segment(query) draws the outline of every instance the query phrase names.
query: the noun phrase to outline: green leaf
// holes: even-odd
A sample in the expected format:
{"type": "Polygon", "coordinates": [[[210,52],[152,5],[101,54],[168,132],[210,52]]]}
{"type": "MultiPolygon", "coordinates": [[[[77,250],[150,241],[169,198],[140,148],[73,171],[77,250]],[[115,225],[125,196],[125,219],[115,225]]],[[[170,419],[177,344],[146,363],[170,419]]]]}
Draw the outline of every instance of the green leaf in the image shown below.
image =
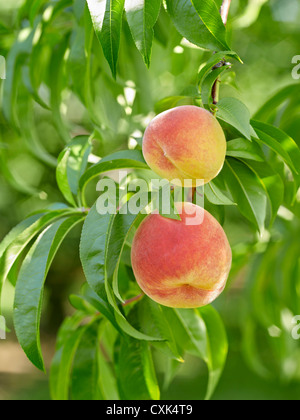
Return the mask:
{"type": "Polygon", "coordinates": [[[69,183],[67,174],[68,162],[71,153],[71,149],[67,148],[67,149],[63,151],[60,155],[58,159],[58,163],[56,171],[56,178],[58,186],[65,199],[66,199],[68,203],[75,207],[76,205],[69,183]]]}
{"type": "Polygon", "coordinates": [[[252,223],[253,223],[260,232],[263,231],[266,214],[266,204],[267,204],[265,191],[258,178],[253,171],[252,171],[244,164],[232,158],[227,158],[223,171],[227,187],[238,206],[239,211],[252,223]]]}
{"type": "Polygon", "coordinates": [[[221,17],[219,10],[214,0],[207,0],[204,2],[200,0],[191,0],[191,1],[195,8],[201,20],[214,39],[216,43],[221,43],[224,48],[225,49],[229,50],[227,43],[226,36],[226,29],[221,17]]]}
{"type": "Polygon", "coordinates": [[[1,259],[5,251],[12,242],[18,238],[18,237],[21,233],[32,225],[44,215],[44,213],[38,213],[27,218],[20,223],[11,230],[2,241],[0,244],[0,257],[1,259]]]}
{"type": "MultiPolygon", "coordinates": [[[[43,108],[47,110],[50,110],[50,108],[44,101],[40,96],[36,88],[33,84],[30,75],[30,70],[29,66],[24,66],[22,69],[22,78],[24,85],[34,100],[43,108]]],[[[34,55],[31,55],[31,60],[33,56],[34,55]]],[[[33,65],[37,63],[32,64],[33,65]]]]}
{"type": "Polygon", "coordinates": [[[99,337],[99,324],[94,322],[88,327],[80,337],[80,341],[75,354],[73,365],[71,381],[71,396],[72,400],[86,401],[93,400],[101,400],[103,399],[100,387],[99,378],[100,374],[99,361],[100,346],[99,337]]]}
{"type": "Polygon", "coordinates": [[[19,130],[22,135],[23,140],[26,147],[30,152],[34,156],[42,162],[51,167],[56,168],[57,163],[57,159],[50,155],[43,145],[40,140],[39,134],[37,133],[36,126],[33,104],[33,102],[27,91],[24,88],[20,90],[18,97],[18,101],[16,107],[19,117],[19,130]]]}
{"type": "Polygon", "coordinates": [[[111,155],[104,158],[98,163],[94,165],[85,172],[80,179],[79,183],[80,189],[83,193],[87,184],[93,179],[100,175],[104,173],[112,170],[123,169],[149,169],[149,168],[144,159],[141,151],[136,150],[127,151],[117,152],[111,155]]]}
{"type": "Polygon", "coordinates": [[[212,181],[207,184],[206,184],[204,188],[205,192],[205,195],[209,202],[216,205],[236,205],[236,203],[234,202],[228,197],[225,194],[213,181],[212,181]]]}
{"type": "Polygon", "coordinates": [[[203,81],[201,85],[201,96],[203,104],[203,105],[207,105],[212,104],[212,89],[219,76],[230,67],[229,65],[225,66],[226,65],[223,66],[218,68],[209,73],[209,74],[203,81]]]}
{"type": "Polygon", "coordinates": [[[179,350],[176,341],[176,337],[173,330],[173,326],[164,315],[163,308],[158,304],[145,296],[135,307],[137,317],[139,321],[140,327],[146,334],[159,337],[163,340],[167,340],[164,342],[153,343],[156,348],[167,354],[170,357],[175,358],[178,362],[183,362],[183,352],[179,350]]]}
{"type": "Polygon", "coordinates": [[[170,190],[170,186],[169,182],[165,182],[163,186],[161,187],[159,191],[156,191],[156,194],[153,194],[153,203],[157,208],[159,212],[160,215],[166,218],[176,220],[181,220],[180,216],[175,205],[174,198],[170,190]],[[158,206],[157,203],[157,199],[158,201],[158,206]],[[168,200],[167,202],[167,198],[168,196],[168,200]]]}
{"type": "MultiPolygon", "coordinates": [[[[88,158],[91,152],[92,147],[89,141],[89,136],[78,136],[70,142],[68,146],[60,155],[58,160],[58,164],[56,172],[57,183],[61,191],[65,198],[71,205],[76,206],[73,194],[76,196],[79,191],[79,180],[85,171],[88,163],[88,158]]],[[[83,203],[79,202],[80,206],[83,203]]]]}
{"type": "Polygon", "coordinates": [[[215,309],[210,305],[199,309],[198,312],[204,322],[206,327],[207,343],[207,354],[206,361],[209,371],[209,379],[206,397],[208,401],[213,394],[222,374],[227,357],[228,349],[228,345],[226,333],[221,317],[215,309]]]}
{"type": "Polygon", "coordinates": [[[27,195],[35,195],[39,193],[39,191],[31,186],[27,185],[21,177],[15,175],[11,169],[9,163],[9,155],[6,154],[6,150],[3,150],[7,147],[3,143],[3,149],[2,149],[0,144],[0,159],[1,173],[15,190],[27,195]]]}
{"type": "Polygon", "coordinates": [[[234,56],[237,54],[231,51],[222,51],[216,53],[211,56],[205,64],[200,70],[198,76],[198,84],[200,87],[207,76],[208,76],[215,66],[221,62],[225,62],[227,56],[234,56]]]}
{"type": "Polygon", "coordinates": [[[18,279],[16,287],[14,306],[14,323],[18,340],[27,356],[35,366],[42,370],[45,370],[43,359],[41,352],[39,327],[42,307],[43,289],[46,278],[54,258],[63,240],[73,227],[83,220],[82,215],[77,215],[58,221],[45,230],[39,237],[29,252],[23,263],[18,279]]]}
{"type": "Polygon", "coordinates": [[[95,204],[90,211],[87,217],[83,227],[80,246],[80,256],[86,278],[89,285],[103,301],[107,301],[107,298],[105,290],[106,266],[107,250],[109,241],[112,215],[99,215],[95,204]]]}
{"type": "Polygon", "coordinates": [[[174,311],[180,323],[186,337],[185,349],[191,354],[205,360],[207,341],[205,324],[201,318],[197,316],[197,311],[193,309],[175,309],[174,311]]]}
{"type": "Polygon", "coordinates": [[[118,375],[120,390],[120,397],[124,400],[160,400],[160,393],[157,381],[149,344],[143,341],[139,341],[129,338],[122,338],[120,347],[118,365],[118,375]]]}
{"type": "Polygon", "coordinates": [[[300,154],[300,150],[296,142],[287,134],[278,128],[268,124],[256,121],[252,121],[252,125],[256,132],[259,140],[264,144],[271,148],[274,152],[280,156],[295,175],[299,183],[300,154]]]}
{"type": "Polygon", "coordinates": [[[12,125],[17,126],[16,105],[17,96],[18,90],[17,91],[18,82],[21,72],[21,66],[24,62],[26,58],[30,53],[32,49],[33,40],[38,26],[38,21],[35,25],[34,29],[29,28],[31,27],[23,28],[19,33],[18,38],[11,48],[6,61],[6,79],[3,88],[3,99],[2,103],[3,113],[5,117],[12,125]]]}
{"type": "Polygon", "coordinates": [[[84,271],[87,281],[92,289],[96,292],[101,299],[113,306],[111,310],[115,312],[114,315],[120,328],[129,335],[140,340],[159,340],[155,338],[147,336],[141,333],[132,327],[119,309],[115,300],[111,287],[107,281],[107,268],[108,248],[111,232],[112,224],[116,215],[101,215],[97,212],[96,205],[94,205],[86,219],[82,233],[80,248],[80,255],[84,271]]]}
{"type": "Polygon", "coordinates": [[[194,105],[194,102],[195,104],[194,98],[187,96],[170,96],[172,97],[167,97],[159,101],[155,104],[155,113],[158,114],[175,107],[186,105],[194,105]]]}
{"type": "MultiPolygon", "coordinates": [[[[190,42],[202,48],[219,51],[230,50],[225,39],[225,33],[219,24],[221,17],[217,18],[215,14],[211,18],[201,12],[202,17],[205,21],[205,25],[190,0],[166,0],[167,10],[178,32],[190,42]],[[216,34],[222,33],[221,34],[220,40],[216,34]],[[216,19],[219,21],[214,27],[216,19]]],[[[210,7],[212,0],[209,0],[210,7]]],[[[200,12],[202,9],[200,6],[199,8],[200,12]]],[[[221,20],[222,25],[224,26],[221,20]]]]}
{"type": "Polygon", "coordinates": [[[128,23],[134,40],[137,47],[141,53],[148,68],[150,65],[151,55],[154,32],[153,28],[158,18],[161,6],[161,0],[125,0],[125,9],[128,23]]]}
{"type": "Polygon", "coordinates": [[[112,223],[110,236],[107,255],[107,279],[110,285],[111,285],[116,296],[121,302],[124,302],[119,292],[118,283],[118,275],[119,267],[123,250],[127,239],[134,225],[139,223],[143,219],[142,215],[127,214],[123,214],[117,213],[112,223]]]}
{"type": "Polygon", "coordinates": [[[229,124],[235,128],[249,140],[251,140],[252,129],[250,123],[250,113],[248,109],[242,102],[235,98],[224,98],[219,101],[218,106],[217,113],[217,117],[222,120],[229,124]]]}
{"type": "Polygon", "coordinates": [[[101,351],[98,351],[98,360],[100,372],[100,386],[102,394],[105,400],[120,400],[117,382],[115,375],[113,371],[113,367],[110,365],[101,351]]]}
{"type": "Polygon", "coordinates": [[[217,312],[211,306],[207,306],[199,309],[177,309],[173,310],[164,308],[165,315],[170,321],[173,327],[174,335],[176,336],[177,344],[182,346],[187,352],[203,360],[207,364],[209,372],[209,378],[206,399],[211,397],[220,378],[226,359],[228,347],[225,330],[222,322],[217,312]]]}
{"type": "Polygon", "coordinates": [[[227,142],[227,156],[252,160],[259,162],[264,162],[265,158],[262,150],[257,143],[253,141],[251,142],[243,138],[238,138],[227,142]]]}
{"type": "Polygon", "coordinates": [[[97,311],[107,319],[120,334],[122,334],[122,331],[116,321],[114,314],[110,305],[105,300],[100,298],[89,286],[85,291],[83,299],[90,305],[94,307],[97,311]]]}
{"type": "Polygon", "coordinates": [[[284,199],[284,185],[281,176],[272,169],[267,162],[257,162],[252,160],[242,161],[255,173],[264,189],[268,198],[271,211],[270,224],[273,223],[277,215],[279,208],[283,203],[284,199]]]}
{"type": "Polygon", "coordinates": [[[50,101],[52,112],[53,119],[58,133],[66,145],[70,142],[70,136],[68,128],[64,122],[64,120],[61,114],[62,92],[64,88],[64,77],[65,63],[64,56],[65,56],[69,41],[68,38],[63,38],[63,40],[59,46],[53,52],[50,63],[50,85],[51,97],[50,101]]]}
{"type": "Polygon", "coordinates": [[[88,136],[77,136],[69,143],[68,147],[70,150],[70,155],[68,160],[67,173],[70,188],[73,194],[77,195],[79,191],[79,182],[80,178],[86,170],[88,163],[88,159],[92,149],[92,145],[88,136]]]}
{"type": "Polygon", "coordinates": [[[284,87],[267,101],[256,113],[254,116],[254,120],[261,121],[268,121],[270,117],[276,110],[276,109],[286,101],[292,98],[298,98],[300,93],[300,89],[299,84],[293,84],[284,87]]]}
{"type": "Polygon", "coordinates": [[[104,54],[110,66],[113,76],[116,77],[117,69],[117,63],[119,52],[120,40],[122,24],[122,17],[124,9],[124,0],[87,0],[88,5],[93,23],[96,34],[102,46],[104,54]]]}
{"type": "Polygon", "coordinates": [[[46,213],[45,215],[35,215],[27,219],[12,230],[10,234],[4,240],[0,247],[0,296],[3,285],[11,269],[18,258],[33,238],[50,223],[61,217],[74,213],[74,212],[69,209],[63,209],[46,213]]]}
{"type": "Polygon", "coordinates": [[[73,294],[69,296],[69,298],[70,304],[78,311],[83,312],[89,315],[93,315],[97,312],[96,311],[95,307],[90,304],[85,298],[81,296],[76,294],[76,295],[73,294]]]}
{"type": "Polygon", "coordinates": [[[82,336],[88,326],[80,327],[80,324],[85,316],[79,313],[77,313],[70,318],[67,318],[60,329],[57,341],[56,352],[51,364],[50,375],[50,392],[53,400],[68,400],[69,394],[70,378],[74,357],[82,336]]]}

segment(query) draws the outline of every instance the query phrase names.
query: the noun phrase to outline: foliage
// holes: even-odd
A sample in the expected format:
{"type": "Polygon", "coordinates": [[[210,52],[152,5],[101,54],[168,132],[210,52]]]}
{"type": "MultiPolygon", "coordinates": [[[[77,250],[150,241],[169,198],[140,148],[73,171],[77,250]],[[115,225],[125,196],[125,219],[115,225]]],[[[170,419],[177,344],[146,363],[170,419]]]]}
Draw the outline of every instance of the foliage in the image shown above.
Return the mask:
{"type": "MultiPolygon", "coordinates": [[[[220,1],[152,0],[67,0],[36,1],[28,0],[19,8],[17,19],[12,23],[15,39],[5,32],[8,46],[3,45],[7,61],[7,80],[3,83],[0,152],[2,174],[10,185],[25,196],[43,197],[45,193],[40,182],[33,186],[14,174],[7,163],[8,157],[20,148],[46,169],[45,173],[55,177],[59,191],[52,194],[54,199],[41,210],[35,211],[8,234],[0,244],[0,294],[6,280],[15,285],[14,324],[19,342],[31,362],[41,370],[45,370],[40,340],[40,324],[45,281],[53,261],[63,241],[73,228],[81,223],[80,257],[86,281],[79,294],[69,296],[74,311],[64,322],[60,329],[50,377],[52,399],[160,399],[160,382],[157,378],[155,360],[157,354],[166,359],[163,384],[168,387],[188,354],[205,361],[208,369],[207,400],[213,395],[226,362],[228,343],[222,318],[212,306],[196,310],[175,310],[163,307],[144,297],[134,299],[141,294],[135,281],[128,256],[134,233],[144,215],[100,215],[96,209],[96,195],[92,188],[99,177],[120,169],[131,169],[124,182],[132,185],[139,179],[152,176],[141,152],[141,138],[147,124],[156,113],[183,104],[195,104],[211,110],[223,126],[228,142],[226,163],[220,175],[204,188],[206,208],[224,224],[233,217],[238,228],[250,232],[251,240],[233,248],[234,262],[231,283],[250,257],[254,260],[245,292],[250,294],[242,328],[245,357],[259,374],[299,379],[299,351],[291,338],[287,319],[299,314],[299,220],[300,140],[295,121],[299,104],[299,83],[285,87],[267,101],[252,118],[247,105],[235,97],[222,95],[217,105],[213,103],[212,88],[216,80],[235,86],[232,67],[241,65],[243,54],[231,50],[228,33],[219,14],[220,1]],[[170,90],[166,76],[162,92],[155,85],[163,68],[172,70],[174,85],[170,90]],[[282,209],[288,213],[293,222],[282,221],[282,209]],[[257,349],[257,335],[264,337],[257,349]],[[177,47],[182,54],[173,54],[177,47]],[[50,136],[45,133],[51,124],[50,136]],[[14,135],[18,142],[9,142],[14,135]]],[[[136,199],[134,189],[126,198],[127,204],[136,199]]],[[[123,184],[116,183],[117,191],[123,184]]]]}

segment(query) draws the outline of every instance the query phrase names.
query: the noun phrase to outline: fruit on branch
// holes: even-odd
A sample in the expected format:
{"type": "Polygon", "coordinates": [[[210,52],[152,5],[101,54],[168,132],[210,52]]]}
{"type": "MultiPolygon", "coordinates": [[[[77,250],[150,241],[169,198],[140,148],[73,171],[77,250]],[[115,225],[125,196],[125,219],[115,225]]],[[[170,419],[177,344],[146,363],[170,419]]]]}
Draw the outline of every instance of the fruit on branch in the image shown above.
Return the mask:
{"type": "Polygon", "coordinates": [[[201,185],[210,181],[218,175],[224,164],[226,153],[226,139],[222,128],[215,117],[204,109],[194,106],[181,106],[162,113],[155,117],[146,129],[143,141],[143,153],[146,161],[152,170],[162,177],[171,181],[175,179],[180,180],[181,184],[177,181],[173,182],[176,185],[182,186],[184,181],[188,179],[192,180],[191,185],[185,186],[193,187],[201,185]]]}
{"type": "Polygon", "coordinates": [[[177,308],[194,308],[204,306],[215,300],[224,290],[231,266],[232,256],[230,245],[223,229],[215,218],[203,209],[191,203],[175,204],[181,216],[181,221],[168,219],[156,213],[147,216],[139,227],[133,240],[132,253],[132,264],[135,276],[140,287],[153,300],[165,306],[177,308]]]}

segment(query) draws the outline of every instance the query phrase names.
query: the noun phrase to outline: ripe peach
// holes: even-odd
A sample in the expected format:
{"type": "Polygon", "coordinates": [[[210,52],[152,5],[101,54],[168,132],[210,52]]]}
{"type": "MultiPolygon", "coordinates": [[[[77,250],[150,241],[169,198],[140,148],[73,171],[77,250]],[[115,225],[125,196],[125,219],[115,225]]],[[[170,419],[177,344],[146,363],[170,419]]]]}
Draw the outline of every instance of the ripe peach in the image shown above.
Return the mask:
{"type": "MultiPolygon", "coordinates": [[[[196,106],[181,106],[162,113],[155,117],[146,129],[143,141],[143,153],[146,161],[152,170],[162,177],[171,181],[175,179],[179,179],[183,186],[184,179],[192,179],[192,184],[186,186],[198,186],[208,182],[215,178],[221,170],[224,164],[226,153],[226,139],[223,130],[215,117],[204,109],[196,106]]],[[[178,181],[173,184],[181,186],[178,181]]]]}
{"type": "Polygon", "coordinates": [[[139,285],[146,294],[155,301],[165,306],[177,308],[194,308],[204,306],[215,300],[224,289],[231,268],[232,256],[230,245],[223,229],[214,217],[206,211],[191,203],[184,203],[183,205],[176,203],[177,209],[182,205],[181,216],[181,221],[164,218],[157,213],[149,214],[140,225],[133,240],[132,253],[132,262],[133,270],[139,285]],[[198,220],[200,224],[194,225],[188,225],[191,217],[195,218],[194,222],[198,220]]]}

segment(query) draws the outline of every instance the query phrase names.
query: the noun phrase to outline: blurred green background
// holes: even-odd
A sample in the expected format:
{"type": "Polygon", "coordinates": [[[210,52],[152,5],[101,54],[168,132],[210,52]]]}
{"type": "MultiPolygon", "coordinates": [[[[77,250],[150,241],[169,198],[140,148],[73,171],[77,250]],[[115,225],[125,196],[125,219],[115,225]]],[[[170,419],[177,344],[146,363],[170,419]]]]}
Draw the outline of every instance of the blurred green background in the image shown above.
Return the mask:
{"type": "MultiPolygon", "coordinates": [[[[63,200],[56,186],[54,164],[47,164],[37,157],[33,146],[23,141],[27,137],[36,137],[48,154],[57,157],[63,147],[62,130],[66,129],[74,135],[91,133],[95,125],[99,126],[97,155],[101,156],[124,146],[130,138],[140,136],[147,123],[152,117],[159,101],[171,95],[192,95],[195,89],[197,70],[210,54],[183,42],[166,15],[162,14],[156,28],[156,37],[150,70],[146,69],[125,25],[122,34],[118,81],[114,83],[97,39],[93,41],[94,60],[92,64],[92,105],[88,106],[78,99],[85,87],[80,85],[80,78],[74,76],[83,69],[76,68],[76,56],[62,78],[65,88],[61,90],[62,102],[60,108],[63,122],[57,120],[57,116],[35,103],[28,118],[29,132],[26,132],[26,121],[22,121],[18,132],[0,111],[0,240],[15,225],[33,211],[63,200]]],[[[225,324],[229,340],[229,357],[223,376],[213,399],[300,399],[300,367],[299,342],[291,342],[290,337],[282,343],[274,322],[275,329],[266,329],[259,321],[260,313],[252,314],[256,303],[251,284],[256,268],[264,264],[264,254],[268,255],[270,234],[259,239],[237,212],[231,209],[226,212],[225,226],[234,249],[235,263],[229,286],[216,304],[225,324]],[[258,349],[254,345],[253,328],[259,339],[258,349]]],[[[223,81],[221,95],[237,97],[245,103],[253,114],[274,94],[283,87],[297,82],[292,79],[292,57],[300,54],[300,4],[298,0],[233,0],[228,25],[233,48],[244,59],[244,65],[236,64],[223,81]]],[[[69,293],[77,292],[84,281],[78,253],[79,233],[74,231],[64,244],[53,264],[47,283],[42,329],[42,342],[48,366],[53,356],[56,332],[64,317],[72,311],[68,298],[69,293]]],[[[49,398],[47,378],[30,365],[11,331],[6,341],[0,341],[0,400],[49,398]]],[[[289,244],[296,243],[292,262],[278,265],[276,273],[277,281],[299,281],[300,270],[290,267],[295,261],[299,264],[299,222],[288,213],[282,211],[272,233],[276,246],[274,258],[290,255],[289,244]]],[[[49,49],[56,47],[64,37],[72,41],[80,39],[80,24],[67,6],[53,22],[45,37],[36,41],[43,50],[40,65],[36,69],[36,78],[48,80],[56,66],[49,67],[49,49]]],[[[170,388],[161,395],[163,399],[203,399],[207,377],[206,366],[191,357],[182,367],[170,388]]],[[[0,3],[0,55],[9,57],[20,30],[28,25],[31,10],[24,10],[22,0],[12,0],[0,3]]],[[[273,117],[273,122],[285,129],[300,144],[300,121],[299,116],[300,94],[294,102],[293,112],[283,118],[285,108],[281,108],[273,117]]],[[[3,302],[4,312],[12,332],[11,309],[14,289],[7,282],[3,302]]],[[[281,319],[288,305],[280,294],[274,297],[271,292],[272,310],[275,319],[281,319]]],[[[20,79],[15,78],[14,83],[19,89],[19,95],[12,107],[14,112],[28,94],[22,89],[20,79]]],[[[39,92],[40,97],[48,99],[46,83],[39,92]]],[[[8,109],[7,95],[2,94],[2,107],[8,109]]],[[[273,274],[264,267],[265,274],[273,282],[273,274]]],[[[75,2],[79,10],[85,5],[83,0],[75,2]]],[[[91,203],[95,197],[91,187],[90,196],[91,203]]],[[[253,288],[258,294],[266,289],[253,288]]],[[[164,369],[157,360],[158,371],[164,369]]],[[[19,67],[26,66],[26,59],[19,67]]],[[[4,82],[0,81],[3,94],[4,82]]]]}

